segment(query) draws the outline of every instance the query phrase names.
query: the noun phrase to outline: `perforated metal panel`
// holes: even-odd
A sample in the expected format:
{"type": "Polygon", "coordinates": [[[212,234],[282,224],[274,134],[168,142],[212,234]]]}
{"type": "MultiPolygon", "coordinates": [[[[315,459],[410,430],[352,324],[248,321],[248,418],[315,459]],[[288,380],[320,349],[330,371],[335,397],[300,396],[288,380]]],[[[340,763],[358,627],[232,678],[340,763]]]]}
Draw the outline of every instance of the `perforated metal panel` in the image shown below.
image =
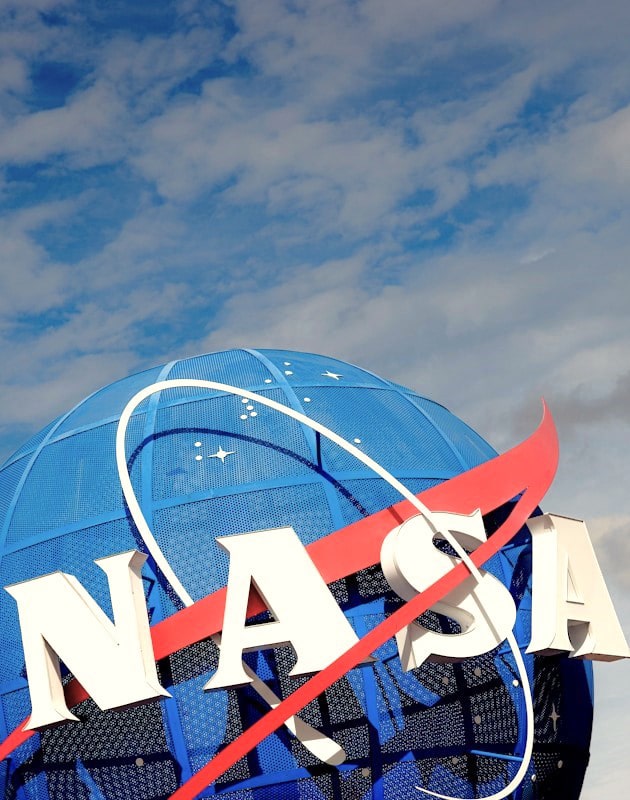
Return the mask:
{"type": "MultiPolygon", "coordinates": [[[[0,575],[3,586],[61,568],[76,576],[106,612],[111,614],[106,581],[93,559],[143,545],[124,505],[114,462],[114,439],[118,417],[133,393],[161,378],[191,378],[235,384],[303,412],[347,438],[417,493],[496,454],[476,433],[441,406],[355,366],[326,357],[293,352],[233,350],[185,360],[126,378],[96,393],[28,443],[0,470],[0,575]]],[[[214,538],[291,524],[305,545],[400,499],[394,490],[356,460],[308,428],[255,402],[222,392],[185,388],[165,391],[144,401],[133,417],[127,437],[128,465],[144,514],[174,570],[196,600],[225,585],[229,563],[214,538]]],[[[501,789],[517,771],[524,726],[523,706],[512,656],[506,647],[460,664],[426,664],[403,673],[393,639],[376,652],[376,661],[353,670],[300,712],[304,719],[337,741],[348,756],[339,769],[323,765],[282,727],[202,794],[237,800],[399,800],[419,796],[416,785],[459,797],[480,797],[501,789]]],[[[158,664],[160,678],[173,699],[122,711],[102,712],[89,700],[73,710],[82,719],[33,736],[0,770],[0,794],[19,800],[137,800],[167,798],[177,786],[265,712],[266,706],[250,688],[205,693],[202,688],[217,667],[217,647],[208,639],[172,655],[158,664]]],[[[586,765],[591,718],[590,673],[588,666],[562,658],[526,659],[535,688],[535,757],[517,800],[576,800],[586,765]]],[[[0,591],[0,733],[6,735],[28,715],[29,702],[15,603],[0,591]]],[[[377,566],[331,585],[331,591],[360,637],[401,604],[377,566]]],[[[507,584],[519,608],[516,634],[522,645],[528,642],[532,558],[525,530],[509,549],[492,559],[488,568],[507,584]]],[[[245,659],[281,698],[288,695],[306,679],[288,677],[296,658],[289,647],[245,655],[245,659]]],[[[147,606],[153,623],[173,613],[177,603],[149,562],[143,571],[147,606]]],[[[430,628],[453,632],[453,623],[428,611],[421,621],[430,628]]]]}

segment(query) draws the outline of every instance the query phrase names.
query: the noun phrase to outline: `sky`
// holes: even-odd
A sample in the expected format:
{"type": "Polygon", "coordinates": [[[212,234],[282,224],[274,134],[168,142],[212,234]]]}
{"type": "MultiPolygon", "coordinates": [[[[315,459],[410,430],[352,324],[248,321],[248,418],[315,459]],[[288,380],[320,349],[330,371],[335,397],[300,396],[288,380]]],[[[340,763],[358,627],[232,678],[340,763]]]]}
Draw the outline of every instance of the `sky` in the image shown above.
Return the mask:
{"type": "MultiPolygon", "coordinates": [[[[386,0],[234,0],[106,0],[0,0],[0,461],[31,435],[99,386],[167,360],[235,346],[284,348],[323,353],[356,363],[444,404],[502,452],[535,429],[545,396],[559,429],[562,463],[544,510],[586,520],[626,635],[630,638],[630,104],[630,5],[624,0],[386,0]]],[[[596,726],[583,800],[626,797],[630,772],[626,743],[630,725],[629,662],[596,667],[596,726]]]]}

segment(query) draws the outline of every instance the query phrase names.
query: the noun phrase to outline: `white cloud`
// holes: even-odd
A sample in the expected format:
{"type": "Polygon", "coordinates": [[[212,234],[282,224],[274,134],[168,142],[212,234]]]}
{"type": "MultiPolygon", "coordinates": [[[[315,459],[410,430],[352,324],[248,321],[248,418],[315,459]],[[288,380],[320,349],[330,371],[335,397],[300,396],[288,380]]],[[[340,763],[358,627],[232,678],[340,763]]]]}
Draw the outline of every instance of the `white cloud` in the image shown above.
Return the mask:
{"type": "Polygon", "coordinates": [[[0,60],[0,92],[21,92],[25,91],[28,85],[28,75],[25,62],[13,56],[8,56],[0,60]]]}
{"type": "Polygon", "coordinates": [[[13,163],[31,163],[45,160],[59,154],[69,155],[73,164],[78,167],[86,167],[111,161],[120,158],[125,148],[125,142],[121,138],[121,117],[125,112],[118,96],[111,88],[100,82],[85,90],[73,95],[67,105],[23,115],[4,127],[0,144],[0,157],[3,161],[13,163]]]}
{"type": "Polygon", "coordinates": [[[37,244],[30,235],[35,217],[40,220],[48,220],[64,213],[64,204],[52,204],[33,210],[13,214],[0,221],[0,313],[5,322],[16,315],[25,314],[33,314],[51,309],[63,301],[64,270],[50,261],[43,247],[37,244]]]}
{"type": "MultiPolygon", "coordinates": [[[[604,573],[608,577],[626,590],[626,593],[630,588],[630,514],[612,514],[604,516],[596,517],[589,521],[589,531],[604,573]]],[[[630,616],[623,619],[628,637],[630,640],[630,616]]]]}

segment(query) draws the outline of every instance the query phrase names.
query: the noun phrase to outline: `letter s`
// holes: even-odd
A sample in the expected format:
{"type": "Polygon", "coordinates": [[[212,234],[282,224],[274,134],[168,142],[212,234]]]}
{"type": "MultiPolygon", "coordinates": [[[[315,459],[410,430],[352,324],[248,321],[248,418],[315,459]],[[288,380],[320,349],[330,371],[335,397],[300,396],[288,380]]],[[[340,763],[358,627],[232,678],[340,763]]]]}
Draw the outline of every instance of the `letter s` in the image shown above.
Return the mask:
{"type": "MultiPolygon", "coordinates": [[[[400,631],[396,636],[401,663],[405,671],[418,667],[425,661],[457,661],[484,653],[498,646],[512,629],[516,618],[516,607],[508,590],[491,574],[481,570],[482,580],[478,582],[472,574],[431,609],[455,620],[461,626],[461,634],[435,632],[415,622],[400,631]]],[[[381,561],[384,574],[393,590],[403,599],[409,600],[429,586],[458,564],[460,560],[441,551],[433,544],[436,533],[425,517],[417,514],[389,533],[382,545],[381,561]]],[[[443,512],[432,513],[432,523],[440,530],[448,530],[464,548],[471,550],[487,539],[480,511],[469,516],[443,512]]]]}

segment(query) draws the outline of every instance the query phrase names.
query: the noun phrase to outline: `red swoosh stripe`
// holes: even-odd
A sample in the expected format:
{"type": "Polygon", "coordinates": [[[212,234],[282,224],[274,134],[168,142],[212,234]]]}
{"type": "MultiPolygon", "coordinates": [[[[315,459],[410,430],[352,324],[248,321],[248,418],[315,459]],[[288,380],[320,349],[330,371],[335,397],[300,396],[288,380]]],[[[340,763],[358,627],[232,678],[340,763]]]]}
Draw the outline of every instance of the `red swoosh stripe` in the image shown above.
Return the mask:
{"type": "MultiPolygon", "coordinates": [[[[331,664],[314,676],[230,743],[173,794],[169,800],[191,800],[273,732],[341,677],[368,657],[390,638],[450,592],[469,576],[468,568],[461,562],[440,579],[388,617],[331,664]]],[[[489,539],[475,550],[471,557],[478,568],[510,541],[523,525],[537,506],[553,480],[557,466],[558,456],[557,437],[551,416],[546,413],[538,430],[530,439],[504,456],[493,460],[447,482],[456,493],[449,496],[457,505],[446,510],[469,513],[477,508],[486,480],[499,478],[490,467],[501,460],[501,468],[507,472],[502,489],[508,489],[508,495],[504,494],[502,502],[506,502],[522,492],[509,517],[489,539]],[[471,473],[476,473],[471,483],[471,473]]],[[[433,489],[421,494],[425,503],[433,489]]],[[[406,516],[410,516],[407,503],[406,516]]]]}
{"type": "MultiPolygon", "coordinates": [[[[555,425],[544,403],[543,419],[538,429],[524,442],[502,455],[417,495],[429,509],[471,513],[478,508],[485,514],[524,492],[507,521],[471,557],[479,567],[512,538],[537,506],[553,480],[558,462],[558,445],[555,425]]],[[[339,659],[311,679],[229,745],[172,796],[173,800],[192,798],[268,735],[389,638],[458,585],[469,574],[464,565],[460,564],[370,632],[339,659]]],[[[382,541],[391,529],[418,512],[408,501],[403,501],[320,539],[306,548],[327,584],[379,562],[382,541]]],[[[155,625],[151,630],[155,657],[157,661],[221,630],[226,592],[223,588],[155,625]]],[[[34,731],[25,731],[26,719],[0,744],[0,759],[4,759],[33,735],[34,731]]],[[[72,707],[88,698],[88,694],[76,679],[65,687],[67,706],[72,707]]],[[[261,600],[253,595],[248,608],[249,616],[265,609],[261,600]]]]}

